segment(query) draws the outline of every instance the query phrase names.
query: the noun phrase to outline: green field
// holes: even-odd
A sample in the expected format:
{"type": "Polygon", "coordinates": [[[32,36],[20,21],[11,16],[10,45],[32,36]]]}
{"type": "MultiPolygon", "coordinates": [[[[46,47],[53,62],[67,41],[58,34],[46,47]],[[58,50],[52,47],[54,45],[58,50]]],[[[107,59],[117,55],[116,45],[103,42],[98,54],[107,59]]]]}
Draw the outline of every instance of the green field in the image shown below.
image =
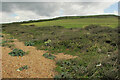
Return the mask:
{"type": "Polygon", "coordinates": [[[34,25],[39,27],[48,26],[64,26],[66,28],[80,27],[84,27],[91,24],[95,24],[103,26],[107,26],[112,27],[112,28],[117,27],[118,23],[118,18],[116,17],[110,17],[106,18],[86,18],[72,19],[63,19],[50,21],[40,22],[27,23],[21,24],[24,25],[34,25]]]}
{"type": "Polygon", "coordinates": [[[98,16],[94,18],[92,17],[88,17],[82,18],[78,17],[71,19],[73,18],[66,18],[53,20],[43,21],[37,20],[39,21],[31,21],[18,23],[4,24],[2,26],[3,33],[5,33],[9,34],[13,36],[19,40],[25,43],[34,44],[33,46],[34,46],[38,49],[42,50],[46,50],[51,54],[57,54],[62,53],[71,55],[75,56],[79,56],[77,58],[68,60],[61,60],[56,62],[57,66],[55,69],[58,73],[55,77],[56,78],[89,78],[91,79],[96,78],[100,80],[103,80],[99,78],[115,79],[118,79],[118,64],[116,63],[118,54],[118,31],[118,17],[114,16],[104,17],[98,16]]]}

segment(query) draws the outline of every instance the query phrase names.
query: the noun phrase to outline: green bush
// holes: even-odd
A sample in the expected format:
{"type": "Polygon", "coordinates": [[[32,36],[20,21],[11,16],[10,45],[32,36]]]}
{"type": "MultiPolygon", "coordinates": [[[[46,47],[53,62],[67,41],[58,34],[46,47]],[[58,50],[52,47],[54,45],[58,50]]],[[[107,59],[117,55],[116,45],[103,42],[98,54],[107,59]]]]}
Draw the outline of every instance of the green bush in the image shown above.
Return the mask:
{"type": "Polygon", "coordinates": [[[9,53],[8,54],[12,56],[24,56],[26,54],[23,50],[19,49],[13,49],[13,51],[9,53]]]}
{"type": "Polygon", "coordinates": [[[46,53],[42,55],[45,56],[43,57],[54,60],[56,57],[48,53],[46,53]]]}
{"type": "Polygon", "coordinates": [[[34,43],[30,41],[29,42],[25,42],[25,46],[34,46],[34,43]]]}

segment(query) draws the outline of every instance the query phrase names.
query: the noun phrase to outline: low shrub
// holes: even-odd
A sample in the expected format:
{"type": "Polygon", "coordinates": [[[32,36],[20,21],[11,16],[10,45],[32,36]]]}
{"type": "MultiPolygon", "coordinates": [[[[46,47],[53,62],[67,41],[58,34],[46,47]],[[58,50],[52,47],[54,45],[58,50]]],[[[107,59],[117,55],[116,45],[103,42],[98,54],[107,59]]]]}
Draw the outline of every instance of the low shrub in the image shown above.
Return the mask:
{"type": "Polygon", "coordinates": [[[51,42],[50,38],[49,40],[48,40],[44,42],[46,46],[51,46],[49,45],[51,42]]]}
{"type": "Polygon", "coordinates": [[[33,46],[35,44],[33,42],[29,41],[30,42],[25,42],[25,46],[33,46]]]}
{"type": "Polygon", "coordinates": [[[45,56],[43,57],[54,60],[56,57],[48,53],[46,53],[42,55],[45,56]]]}
{"type": "Polygon", "coordinates": [[[17,70],[17,71],[21,71],[25,69],[28,69],[28,66],[26,65],[24,66],[23,66],[18,69],[17,70]]]}
{"type": "Polygon", "coordinates": [[[9,53],[8,54],[12,56],[23,56],[27,53],[20,49],[13,49],[13,51],[9,53]]]}

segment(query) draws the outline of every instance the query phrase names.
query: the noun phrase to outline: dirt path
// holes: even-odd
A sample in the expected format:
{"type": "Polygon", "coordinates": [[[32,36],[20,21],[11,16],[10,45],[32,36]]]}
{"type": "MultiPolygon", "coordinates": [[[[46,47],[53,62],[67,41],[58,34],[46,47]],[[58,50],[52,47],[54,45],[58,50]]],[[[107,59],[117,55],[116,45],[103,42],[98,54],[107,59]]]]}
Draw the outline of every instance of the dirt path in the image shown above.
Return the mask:
{"type": "MultiPolygon", "coordinates": [[[[54,60],[51,60],[46,58],[42,56],[42,55],[47,52],[42,50],[37,50],[35,47],[31,46],[26,46],[21,42],[20,42],[16,39],[15,38],[13,44],[14,44],[16,48],[24,50],[25,52],[29,51],[29,54],[22,57],[13,57],[7,54],[12,51],[11,49],[6,47],[2,47],[2,77],[5,78],[53,78],[56,73],[54,69],[56,66],[56,64],[54,60]],[[15,70],[25,65],[28,65],[29,68],[27,70],[19,71],[15,70]]],[[[57,60],[65,58],[65,59],[76,58],[69,55],[64,55],[63,53],[55,56],[57,57],[56,60],[57,60]]]]}

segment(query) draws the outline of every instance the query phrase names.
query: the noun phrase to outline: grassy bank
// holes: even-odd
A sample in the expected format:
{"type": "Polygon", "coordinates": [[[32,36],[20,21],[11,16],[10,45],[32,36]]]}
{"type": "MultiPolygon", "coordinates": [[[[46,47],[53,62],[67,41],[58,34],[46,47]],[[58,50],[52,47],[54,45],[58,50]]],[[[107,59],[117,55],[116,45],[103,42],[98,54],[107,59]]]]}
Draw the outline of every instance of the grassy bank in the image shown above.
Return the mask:
{"type": "Polygon", "coordinates": [[[39,22],[27,23],[21,24],[24,25],[34,25],[39,27],[48,26],[55,26],[53,25],[60,26],[64,26],[66,28],[80,27],[84,27],[88,25],[95,24],[103,26],[108,26],[113,28],[117,26],[118,22],[118,19],[115,17],[112,17],[108,18],[87,18],[73,19],[63,19],[51,21],[39,22]]]}

